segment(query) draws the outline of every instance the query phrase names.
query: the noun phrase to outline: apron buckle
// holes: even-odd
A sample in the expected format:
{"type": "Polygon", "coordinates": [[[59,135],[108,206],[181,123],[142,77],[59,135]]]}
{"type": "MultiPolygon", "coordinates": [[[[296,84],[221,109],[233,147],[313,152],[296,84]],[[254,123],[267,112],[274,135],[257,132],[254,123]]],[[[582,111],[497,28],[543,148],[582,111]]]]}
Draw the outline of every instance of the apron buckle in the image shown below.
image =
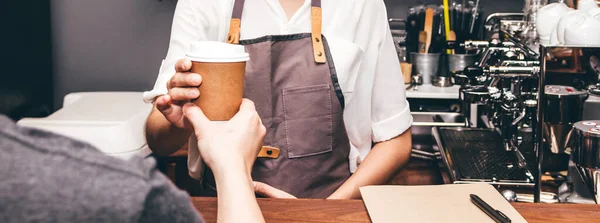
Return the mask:
{"type": "Polygon", "coordinates": [[[276,159],[278,158],[280,153],[280,149],[278,148],[267,146],[263,146],[260,151],[257,157],[260,158],[267,158],[276,159]]]}

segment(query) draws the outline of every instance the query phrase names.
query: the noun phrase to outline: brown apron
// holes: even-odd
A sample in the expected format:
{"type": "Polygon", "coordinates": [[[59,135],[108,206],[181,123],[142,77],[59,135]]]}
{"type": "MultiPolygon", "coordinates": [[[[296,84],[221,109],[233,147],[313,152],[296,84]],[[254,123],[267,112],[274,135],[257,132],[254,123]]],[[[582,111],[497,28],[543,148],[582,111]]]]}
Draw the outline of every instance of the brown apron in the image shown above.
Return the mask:
{"type": "MultiPolygon", "coordinates": [[[[326,41],[321,34],[321,0],[312,0],[312,33],[269,36],[248,40],[239,40],[239,33],[244,0],[235,0],[228,42],[243,45],[250,56],[246,69],[244,96],[254,101],[258,112],[267,130],[263,145],[279,149],[280,153],[275,156],[259,157],[255,162],[252,173],[252,180],[262,182],[301,198],[325,198],[332,194],[350,175],[348,158],[350,146],[343,119],[344,98],[337,80],[335,68],[326,41]]],[[[214,178],[208,169],[204,179],[204,188],[214,192],[214,178]]],[[[269,156],[271,151],[267,150],[269,156]]]]}

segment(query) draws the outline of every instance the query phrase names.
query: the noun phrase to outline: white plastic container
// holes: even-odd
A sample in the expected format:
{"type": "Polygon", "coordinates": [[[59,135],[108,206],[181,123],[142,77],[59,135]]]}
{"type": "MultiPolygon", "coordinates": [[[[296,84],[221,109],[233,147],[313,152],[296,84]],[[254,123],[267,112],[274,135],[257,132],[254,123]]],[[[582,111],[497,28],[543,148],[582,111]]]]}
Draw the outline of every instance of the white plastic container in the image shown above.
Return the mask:
{"type": "Polygon", "coordinates": [[[151,153],[146,142],[144,132],[145,122],[152,108],[152,104],[143,103],[142,92],[84,92],[82,93],[72,93],[65,96],[63,106],[60,110],[45,118],[25,118],[18,121],[17,125],[41,129],[63,135],[86,142],[96,147],[102,152],[108,155],[124,159],[128,159],[134,156],[146,156],[151,153]]]}

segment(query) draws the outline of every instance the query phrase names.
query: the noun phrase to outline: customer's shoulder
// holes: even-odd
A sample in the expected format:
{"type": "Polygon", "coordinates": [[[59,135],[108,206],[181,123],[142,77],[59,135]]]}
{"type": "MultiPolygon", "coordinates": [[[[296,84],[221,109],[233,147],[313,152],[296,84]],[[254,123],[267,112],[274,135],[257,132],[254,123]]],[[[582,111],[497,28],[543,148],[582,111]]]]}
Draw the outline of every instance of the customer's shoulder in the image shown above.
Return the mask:
{"type": "Polygon", "coordinates": [[[4,116],[0,116],[0,147],[3,151],[22,154],[26,154],[30,161],[41,160],[51,160],[47,162],[62,162],[73,167],[89,167],[92,169],[101,169],[107,172],[114,173],[147,179],[151,168],[154,168],[155,163],[138,158],[134,158],[126,162],[117,158],[105,155],[96,148],[88,143],[44,130],[19,126],[13,121],[4,116]]]}

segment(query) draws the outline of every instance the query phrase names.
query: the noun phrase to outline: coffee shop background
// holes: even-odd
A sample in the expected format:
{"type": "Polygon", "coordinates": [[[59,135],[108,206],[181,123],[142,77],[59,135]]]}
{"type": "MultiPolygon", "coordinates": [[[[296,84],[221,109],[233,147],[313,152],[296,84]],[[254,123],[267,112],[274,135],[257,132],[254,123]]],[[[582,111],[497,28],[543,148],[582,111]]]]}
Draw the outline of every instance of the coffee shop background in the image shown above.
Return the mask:
{"type": "MultiPolygon", "coordinates": [[[[5,0],[0,2],[0,38],[2,45],[0,52],[0,73],[3,77],[0,83],[0,113],[8,114],[13,118],[45,116],[60,108],[62,103],[62,99],[67,93],[85,91],[142,91],[152,88],[160,63],[167,51],[171,22],[177,0],[104,0],[100,1],[82,0],[5,0]]],[[[481,0],[486,16],[491,12],[520,12],[523,6],[523,1],[515,0],[481,0]]],[[[441,4],[441,1],[397,0],[385,0],[389,17],[405,18],[409,8],[414,5],[422,3],[431,4],[441,4]]]]}

